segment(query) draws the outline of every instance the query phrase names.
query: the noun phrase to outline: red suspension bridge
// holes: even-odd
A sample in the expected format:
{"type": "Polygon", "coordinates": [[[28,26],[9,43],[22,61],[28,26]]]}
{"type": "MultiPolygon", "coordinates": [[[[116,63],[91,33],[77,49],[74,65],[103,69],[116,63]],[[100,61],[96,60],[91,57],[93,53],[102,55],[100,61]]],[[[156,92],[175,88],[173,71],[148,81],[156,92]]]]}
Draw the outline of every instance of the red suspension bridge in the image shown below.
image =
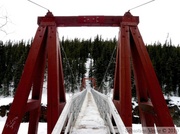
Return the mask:
{"type": "MultiPolygon", "coordinates": [[[[142,127],[146,128],[150,127],[154,128],[154,124],[158,128],[165,128],[169,127],[175,130],[174,125],[165,101],[157,78],[143,40],[138,28],[139,18],[138,16],[132,16],[130,12],[127,12],[122,16],[55,16],[50,12],[48,12],[45,17],[38,17],[38,28],[25,65],[24,70],[11,106],[10,111],[3,130],[3,134],[17,134],[23,116],[26,112],[30,113],[28,132],[30,134],[36,134],[38,129],[39,114],[41,103],[43,81],[45,68],[47,63],[48,69],[47,104],[47,133],[68,133],[72,124],[74,113],[78,113],[81,107],[78,107],[78,110],[72,109],[72,102],[66,103],[65,93],[63,71],[60,47],[57,30],[58,27],[90,26],[97,27],[120,27],[118,41],[118,46],[116,56],[116,63],[114,85],[114,91],[112,100],[107,99],[104,95],[94,90],[91,91],[95,100],[101,97],[102,103],[98,104],[100,100],[95,102],[100,106],[104,105],[108,107],[109,111],[104,110],[110,131],[112,133],[122,133],[123,126],[127,129],[129,134],[133,132],[130,128],[132,128],[131,81],[131,58],[135,78],[140,116],[142,127]],[[31,90],[32,91],[32,95],[31,99],[28,99],[31,90]],[[115,132],[114,127],[115,125],[119,132],[115,132]]],[[[82,90],[79,94],[75,96],[73,101],[77,101],[77,105],[83,102],[86,90],[82,90]]],[[[94,79],[91,79],[95,84],[94,79]]],[[[176,134],[176,131],[171,132],[176,134]]]]}

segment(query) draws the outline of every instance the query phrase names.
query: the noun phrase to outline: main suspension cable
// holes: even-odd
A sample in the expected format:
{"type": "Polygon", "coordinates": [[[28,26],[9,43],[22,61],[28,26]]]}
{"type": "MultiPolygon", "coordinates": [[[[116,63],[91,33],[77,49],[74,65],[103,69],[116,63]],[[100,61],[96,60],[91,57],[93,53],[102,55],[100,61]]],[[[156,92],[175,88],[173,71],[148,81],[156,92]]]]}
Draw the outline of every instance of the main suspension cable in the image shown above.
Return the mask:
{"type": "Polygon", "coordinates": [[[79,90],[79,88],[80,86],[78,84],[75,78],[75,76],[74,76],[71,66],[70,65],[68,58],[67,57],[66,53],[65,52],[63,45],[61,45],[62,50],[65,56],[65,58],[67,62],[67,64],[70,70],[71,74],[75,82],[75,84],[76,84],[77,88],[79,90]],[[78,86],[79,86],[79,87],[78,86]]]}
{"type": "Polygon", "coordinates": [[[140,5],[139,5],[128,10],[129,11],[140,7],[150,3],[156,0],[152,0],[150,1],[149,1],[140,5]]]}
{"type": "Polygon", "coordinates": [[[107,74],[109,68],[112,62],[115,51],[117,47],[117,44],[116,44],[112,54],[107,68],[103,78],[99,87],[98,89],[99,91],[101,87],[103,82],[104,82],[104,80],[107,74]]]}
{"type": "Polygon", "coordinates": [[[27,0],[30,2],[46,10],[49,12],[49,11],[50,10],[45,7],[32,1],[31,0],[27,0]]]}

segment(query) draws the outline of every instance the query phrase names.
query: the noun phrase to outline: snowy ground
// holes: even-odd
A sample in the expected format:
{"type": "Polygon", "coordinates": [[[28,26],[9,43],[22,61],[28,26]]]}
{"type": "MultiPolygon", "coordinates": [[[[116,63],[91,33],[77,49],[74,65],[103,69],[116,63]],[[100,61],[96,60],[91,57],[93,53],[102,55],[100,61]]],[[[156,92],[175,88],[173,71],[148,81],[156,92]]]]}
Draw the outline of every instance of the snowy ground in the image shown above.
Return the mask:
{"type": "MultiPolygon", "coordinates": [[[[87,94],[88,97],[86,98],[81,111],[79,115],[79,117],[72,132],[72,134],[92,134],[90,133],[97,134],[106,134],[107,132],[106,126],[104,122],[100,116],[97,110],[97,108],[93,99],[92,98],[91,94],[87,94]]],[[[39,125],[38,134],[47,134],[47,124],[45,123],[39,123],[39,125]]],[[[28,123],[21,123],[18,133],[19,134],[25,134],[27,133],[28,123]]],[[[140,124],[133,124],[133,134],[142,134],[142,129],[140,124]]],[[[11,96],[7,98],[0,98],[0,104],[9,104],[12,100],[11,96]]],[[[2,133],[2,131],[6,118],[4,118],[0,117],[0,133],[2,133]]],[[[179,103],[180,99],[180,97],[172,97],[172,103],[176,104],[179,103]]],[[[180,134],[180,128],[177,128],[179,134],[180,134]]],[[[69,95],[66,96],[69,97],[69,95]]],[[[45,101],[45,98],[44,99],[45,101]]]]}
{"type": "MultiPolygon", "coordinates": [[[[0,96],[0,106],[3,105],[9,105],[7,104],[12,103],[13,99],[13,97],[9,97],[3,98],[5,97],[0,96]]],[[[41,103],[44,105],[48,104],[47,103],[47,92],[46,87],[47,83],[45,81],[44,85],[42,97],[41,103]]],[[[39,125],[38,134],[47,134],[47,123],[39,123],[39,125]]],[[[18,133],[19,134],[26,134],[28,130],[28,123],[21,123],[18,133]]],[[[6,120],[6,117],[0,117],[0,134],[1,134],[6,120]]],[[[67,93],[66,96],[67,101],[72,95],[71,93],[67,93]]]]}
{"type": "MultiPolygon", "coordinates": [[[[104,122],[100,116],[94,101],[92,98],[91,94],[88,93],[84,103],[80,114],[78,119],[72,132],[74,134],[92,134],[90,133],[97,134],[106,134],[107,132],[106,126],[104,122]],[[93,133],[92,131],[93,129],[93,133]]],[[[47,134],[47,123],[39,123],[39,125],[38,134],[47,134]]],[[[0,96],[0,105],[6,105],[12,102],[13,100],[13,98],[11,97],[7,97],[5,98],[0,96]]],[[[27,133],[28,123],[21,123],[18,133],[19,134],[25,134],[27,133]]],[[[133,134],[142,134],[142,130],[141,125],[137,124],[133,124],[133,134]]],[[[180,97],[170,97],[171,101],[171,104],[176,104],[180,109],[180,97]]],[[[46,87],[44,87],[43,92],[42,98],[42,102],[45,106],[47,103],[47,94],[46,87]]],[[[6,117],[0,117],[0,132],[1,134],[6,120],[6,117]]],[[[87,71],[86,76],[87,77],[88,77],[89,71],[90,60],[88,60],[86,64],[87,71]]],[[[68,99],[73,94],[66,94],[67,101],[68,99]]],[[[179,134],[180,134],[180,128],[177,128],[179,134]]],[[[88,84],[85,85],[89,86],[88,84]]],[[[86,88],[91,88],[89,87],[88,87],[86,88]]]]}

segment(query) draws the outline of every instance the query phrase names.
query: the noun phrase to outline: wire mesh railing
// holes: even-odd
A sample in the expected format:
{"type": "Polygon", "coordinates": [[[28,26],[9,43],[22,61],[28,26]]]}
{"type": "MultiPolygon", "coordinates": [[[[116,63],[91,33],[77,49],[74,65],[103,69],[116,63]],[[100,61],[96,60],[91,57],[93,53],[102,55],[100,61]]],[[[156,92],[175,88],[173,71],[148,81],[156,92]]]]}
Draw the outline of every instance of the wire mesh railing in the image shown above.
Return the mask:
{"type": "Polygon", "coordinates": [[[84,90],[78,93],[73,95],[72,98],[69,99],[64,108],[54,128],[52,132],[52,134],[58,134],[62,133],[66,134],[69,133],[71,126],[73,126],[78,116],[85,98],[87,91],[87,89],[84,89],[84,90]]]}
{"type": "Polygon", "coordinates": [[[120,133],[127,132],[126,128],[117,110],[114,105],[114,103],[113,103],[111,98],[106,95],[103,94],[94,90],[95,89],[91,89],[91,91],[97,106],[100,114],[102,118],[103,118],[105,122],[106,121],[109,127],[111,133],[114,134],[120,133]],[[115,124],[112,123],[112,120],[114,120],[115,124]]]}

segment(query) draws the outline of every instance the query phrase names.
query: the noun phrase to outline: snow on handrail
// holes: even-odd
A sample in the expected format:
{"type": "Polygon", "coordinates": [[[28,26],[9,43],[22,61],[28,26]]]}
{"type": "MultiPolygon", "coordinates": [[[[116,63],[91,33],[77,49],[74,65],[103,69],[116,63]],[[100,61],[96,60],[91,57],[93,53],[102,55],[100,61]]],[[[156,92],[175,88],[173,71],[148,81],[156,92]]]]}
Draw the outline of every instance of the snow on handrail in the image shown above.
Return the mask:
{"type": "Polygon", "coordinates": [[[84,89],[84,90],[72,96],[73,97],[69,99],[64,108],[54,128],[52,132],[52,134],[59,134],[64,131],[64,134],[67,134],[69,131],[71,126],[72,126],[76,119],[81,109],[85,96],[87,92],[87,89],[84,89]]]}
{"type": "Polygon", "coordinates": [[[102,118],[106,121],[110,129],[111,133],[116,134],[116,132],[117,130],[119,134],[120,133],[127,132],[126,128],[116,108],[113,103],[111,98],[94,90],[95,89],[91,89],[91,91],[93,95],[95,101],[97,105],[97,106],[102,118]],[[111,118],[112,116],[114,120],[117,128],[115,131],[115,128],[112,123],[112,118],[111,118]]]}

